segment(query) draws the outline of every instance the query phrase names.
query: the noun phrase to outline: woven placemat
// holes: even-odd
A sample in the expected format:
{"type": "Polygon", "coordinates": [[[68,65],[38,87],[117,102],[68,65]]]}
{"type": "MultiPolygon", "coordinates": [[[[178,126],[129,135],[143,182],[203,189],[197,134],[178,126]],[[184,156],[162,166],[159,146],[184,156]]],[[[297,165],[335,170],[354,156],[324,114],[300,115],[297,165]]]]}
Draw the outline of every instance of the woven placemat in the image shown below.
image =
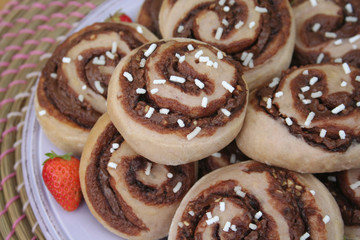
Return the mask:
{"type": "Polygon", "coordinates": [[[9,1],[0,12],[0,130],[1,134],[0,145],[0,239],[45,239],[29,204],[28,198],[24,187],[21,160],[22,131],[32,89],[44,65],[59,42],[63,40],[68,32],[89,12],[104,0],[51,1],[47,0],[34,1],[26,0],[18,1],[9,1]]]}

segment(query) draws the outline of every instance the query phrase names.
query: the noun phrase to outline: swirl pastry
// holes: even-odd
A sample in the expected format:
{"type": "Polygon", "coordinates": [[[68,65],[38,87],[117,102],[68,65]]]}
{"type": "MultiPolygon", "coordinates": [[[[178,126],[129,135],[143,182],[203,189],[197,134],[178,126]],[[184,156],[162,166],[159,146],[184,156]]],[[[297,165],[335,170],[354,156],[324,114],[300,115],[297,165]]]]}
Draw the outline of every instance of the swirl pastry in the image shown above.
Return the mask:
{"type": "Polygon", "coordinates": [[[243,129],[237,138],[238,147],[248,156],[255,160],[301,172],[332,172],[360,166],[360,150],[360,70],[345,64],[323,64],[305,66],[301,68],[295,68],[285,73],[280,80],[276,78],[266,86],[252,94],[243,129]]]}
{"type": "Polygon", "coordinates": [[[214,153],[198,162],[199,168],[199,176],[202,176],[219,168],[224,167],[237,162],[242,161],[248,160],[249,158],[244,155],[238,148],[235,141],[232,141],[230,144],[223,149],[218,152],[214,153]]]}
{"type": "Polygon", "coordinates": [[[157,39],[153,34],[144,27],[136,24],[118,23],[96,23],[74,34],[57,47],[52,56],[46,64],[42,72],[38,86],[35,101],[35,106],[38,119],[47,136],[56,146],[65,151],[80,155],[91,127],[93,126],[100,115],[106,111],[106,102],[108,83],[111,75],[119,60],[133,49],[149,41],[153,41],[157,39]]]}
{"type": "Polygon", "coordinates": [[[164,40],[146,44],[134,51],[123,59],[116,68],[110,80],[108,103],[108,112],[112,121],[128,143],[141,155],[151,160],[162,164],[175,165],[199,160],[223,148],[233,140],[241,129],[247,105],[248,92],[246,84],[242,77],[242,71],[238,63],[227,56],[223,56],[219,50],[207,44],[197,41],[179,38],[179,39],[164,40]]]}
{"type": "Polygon", "coordinates": [[[125,141],[110,121],[107,114],[103,114],[91,131],[80,161],[80,179],[83,195],[91,212],[104,227],[116,234],[127,239],[158,239],[167,235],[172,217],[182,198],[196,180],[196,172],[195,163],[176,166],[167,166],[154,163],[135,153],[125,141]]]}
{"type": "Polygon", "coordinates": [[[137,22],[142,25],[146,27],[157,36],[161,39],[161,35],[159,27],[159,13],[163,0],[145,0],[141,7],[137,18],[137,22]]]}
{"type": "Polygon", "coordinates": [[[259,86],[267,80],[280,75],[282,70],[287,69],[291,61],[293,51],[295,42],[295,26],[290,5],[287,0],[263,1],[241,0],[202,0],[198,1],[186,0],[164,0],[159,15],[159,20],[160,30],[164,38],[175,37],[184,37],[197,39],[213,45],[230,55],[235,59],[241,62],[244,68],[244,77],[248,84],[250,90],[259,86]]]}
{"type": "Polygon", "coordinates": [[[338,206],[329,192],[320,181],[310,174],[301,174],[278,168],[274,168],[254,161],[246,161],[222,168],[210,173],[199,180],[186,194],[176,212],[171,224],[168,240],[179,239],[297,239],[337,240],[343,238],[343,224],[338,206]]]}
{"type": "Polygon", "coordinates": [[[360,239],[360,173],[360,169],[359,168],[334,173],[318,174],[316,175],[325,185],[330,191],[339,206],[341,212],[345,227],[345,238],[348,240],[353,240],[360,239]]]}
{"type": "Polygon", "coordinates": [[[295,0],[293,3],[293,8],[296,25],[296,39],[294,59],[294,64],[309,64],[333,62],[338,63],[346,62],[349,64],[360,67],[360,38],[360,20],[360,2],[357,0],[318,0],[314,1],[302,0],[295,0]]]}

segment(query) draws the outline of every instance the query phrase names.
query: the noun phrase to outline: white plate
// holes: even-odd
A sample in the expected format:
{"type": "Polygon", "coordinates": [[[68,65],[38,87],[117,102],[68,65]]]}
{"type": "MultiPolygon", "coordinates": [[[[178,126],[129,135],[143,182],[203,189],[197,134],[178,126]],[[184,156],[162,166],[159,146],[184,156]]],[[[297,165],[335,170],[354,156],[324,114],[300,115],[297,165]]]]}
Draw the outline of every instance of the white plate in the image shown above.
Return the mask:
{"type": "MultiPolygon", "coordinates": [[[[29,201],[40,227],[46,239],[69,239],[78,240],[99,239],[103,240],[119,238],[107,230],[93,217],[84,201],[82,203],[78,209],[72,212],[67,212],[60,207],[46,188],[41,176],[42,164],[46,158],[45,153],[49,152],[52,150],[58,153],[65,153],[57,148],[48,140],[36,119],[35,111],[33,106],[35,90],[34,89],[29,105],[29,109],[27,114],[23,134],[22,155],[22,165],[25,187],[28,195],[29,201]]],[[[70,34],[79,30],[95,22],[101,22],[120,9],[135,20],[143,0],[107,0],[91,12],[74,28],[70,34]]]]}

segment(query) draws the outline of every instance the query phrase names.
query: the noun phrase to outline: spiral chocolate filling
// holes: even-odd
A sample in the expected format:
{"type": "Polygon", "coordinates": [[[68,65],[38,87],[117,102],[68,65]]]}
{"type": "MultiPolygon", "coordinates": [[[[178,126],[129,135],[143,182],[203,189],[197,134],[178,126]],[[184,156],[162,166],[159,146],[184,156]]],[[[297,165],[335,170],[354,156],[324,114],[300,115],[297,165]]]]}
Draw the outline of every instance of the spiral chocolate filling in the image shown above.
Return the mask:
{"type": "MultiPolygon", "coordinates": [[[[217,127],[224,125],[242,112],[247,100],[246,84],[242,78],[242,73],[241,66],[229,57],[224,57],[221,61],[229,62],[235,66],[235,90],[231,93],[227,93],[226,97],[213,101],[206,109],[199,106],[196,110],[198,116],[193,117],[189,115],[195,112],[173,99],[157,99],[156,101],[148,94],[137,94],[136,89],[146,89],[147,81],[151,81],[154,79],[146,79],[148,69],[140,67],[140,60],[144,58],[144,52],[149,48],[150,44],[146,44],[133,56],[128,64],[123,68],[124,72],[132,73],[133,81],[130,82],[121,74],[119,82],[126,91],[121,101],[135,121],[139,121],[145,126],[160,132],[170,132],[175,129],[183,132],[184,136],[186,135],[186,129],[191,127],[198,126],[202,128],[202,136],[210,135],[215,131],[217,127]],[[158,105],[166,105],[172,110],[166,114],[160,114],[158,105]],[[150,119],[144,117],[151,106],[155,110],[150,119]],[[232,115],[228,117],[221,112],[221,108],[227,109],[232,115]],[[180,119],[184,122],[184,128],[180,127],[177,120],[180,119]]],[[[156,71],[160,73],[165,79],[169,79],[171,75],[181,76],[185,78],[186,82],[182,84],[170,81],[166,83],[186,94],[194,96],[198,96],[202,90],[208,94],[215,91],[213,83],[208,76],[200,74],[195,69],[185,62],[179,64],[179,59],[175,56],[176,54],[183,55],[188,49],[189,43],[177,42],[167,49],[161,60],[156,66],[156,71]],[[196,85],[194,80],[200,78],[206,85],[205,89],[200,89],[196,85]]],[[[199,46],[204,46],[195,42],[191,44],[195,49],[199,46]]],[[[217,53],[215,49],[209,48],[216,55],[217,53]]],[[[165,42],[159,42],[157,48],[158,48],[165,42]]],[[[156,55],[156,50],[151,54],[156,55]]],[[[219,71],[215,69],[213,71],[219,71]]]]}
{"type": "Polygon", "coordinates": [[[315,176],[324,183],[325,186],[327,187],[339,206],[344,223],[347,226],[360,226],[360,207],[354,196],[349,196],[349,194],[346,194],[346,189],[350,187],[347,181],[342,181],[342,178],[346,171],[334,173],[316,174],[315,176]]]}
{"type": "MultiPolygon", "coordinates": [[[[44,83],[39,87],[42,87],[47,97],[53,106],[64,115],[58,117],[64,117],[85,128],[91,128],[95,123],[101,114],[93,108],[89,102],[85,101],[80,101],[78,94],[68,86],[68,80],[61,67],[62,64],[76,64],[76,68],[82,81],[85,86],[90,88],[96,92],[100,92],[96,86],[98,80],[103,90],[100,94],[106,97],[107,93],[107,86],[113,70],[116,65],[125,54],[119,50],[114,55],[114,59],[107,58],[103,65],[96,64],[96,60],[104,56],[106,51],[111,51],[111,49],[101,48],[90,48],[85,51],[82,51],[79,57],[81,60],[69,63],[62,62],[68,51],[78,44],[83,40],[94,40],[98,34],[104,34],[118,32],[121,36],[128,44],[133,49],[143,44],[142,42],[134,37],[132,33],[133,29],[124,25],[113,23],[96,23],[98,24],[88,27],[77,35],[76,34],[68,39],[57,48],[43,70],[42,75],[45,79],[44,83]]],[[[39,101],[41,105],[46,106],[47,101],[39,96],[39,101]]]]}
{"type": "MultiPolygon", "coordinates": [[[[276,0],[274,1],[256,1],[257,6],[268,10],[260,16],[260,20],[257,24],[261,24],[261,29],[258,31],[255,39],[240,39],[228,45],[210,42],[215,46],[233,56],[233,58],[239,61],[243,61],[242,56],[242,52],[252,53],[255,64],[260,64],[264,62],[276,52],[275,49],[265,54],[264,53],[270,43],[274,40],[275,36],[281,32],[285,33],[284,37],[279,39],[278,46],[283,45],[286,40],[287,35],[290,31],[290,14],[284,5],[283,1],[276,0]]],[[[249,9],[245,2],[241,2],[235,1],[233,5],[229,6],[232,11],[224,11],[224,6],[220,5],[215,2],[203,3],[196,6],[179,23],[174,29],[173,36],[197,39],[207,42],[207,40],[201,38],[198,32],[200,26],[197,25],[195,21],[197,15],[204,11],[211,11],[216,13],[219,19],[225,19],[226,21],[220,40],[229,38],[238,27],[239,22],[245,22],[250,11],[255,11],[255,9],[249,9]],[[183,27],[182,31],[178,30],[183,27]]],[[[216,29],[212,34],[216,37],[216,29]]]]}
{"type": "MultiPolygon", "coordinates": [[[[227,180],[215,183],[209,188],[200,193],[195,200],[189,202],[185,209],[181,219],[181,223],[178,228],[176,239],[203,239],[199,232],[204,218],[208,220],[204,227],[211,227],[213,239],[220,239],[220,235],[226,239],[277,239],[280,237],[276,229],[276,220],[262,208],[260,202],[245,189],[240,189],[245,195],[239,196],[236,192],[236,187],[242,184],[234,180],[227,180]],[[210,212],[223,201],[230,203],[239,208],[238,215],[233,216],[230,223],[235,226],[230,231],[221,230],[219,224],[209,222],[209,218],[208,212],[210,212]],[[261,217],[257,216],[257,212],[261,212],[261,217]]],[[[269,187],[264,194],[269,195],[271,199],[275,199],[281,203],[271,207],[278,209],[283,215],[285,220],[289,227],[289,231],[290,239],[298,239],[302,236],[304,232],[310,232],[310,227],[307,219],[319,210],[314,204],[303,202],[302,195],[305,191],[305,187],[298,181],[296,175],[288,171],[277,168],[273,168],[255,163],[245,172],[250,174],[256,172],[260,173],[264,172],[268,173],[267,181],[269,181],[269,187]]],[[[326,228],[323,223],[315,227],[322,231],[326,228]]]]}
{"type": "MultiPolygon", "coordinates": [[[[327,120],[327,119],[351,115],[358,108],[357,104],[360,100],[360,82],[356,81],[356,77],[360,72],[356,71],[351,72],[352,84],[356,87],[352,94],[340,91],[331,94],[327,94],[328,90],[326,86],[327,77],[324,72],[314,69],[310,69],[308,75],[299,74],[296,78],[291,80],[291,87],[293,99],[297,111],[306,117],[311,112],[315,113],[317,119],[327,120]],[[318,77],[318,82],[311,87],[312,91],[302,92],[301,88],[308,85],[309,80],[313,77],[318,77]],[[332,112],[333,109],[341,104],[345,104],[345,109],[335,116],[332,112]],[[299,93],[306,99],[311,99],[311,104],[304,104],[303,100],[299,98],[299,93]],[[310,96],[315,92],[321,92],[324,97],[315,98],[310,96]]],[[[317,146],[329,151],[338,152],[345,152],[354,141],[360,143],[360,135],[351,128],[343,125],[340,129],[332,124],[330,120],[326,125],[322,125],[322,127],[302,128],[299,124],[296,119],[292,119],[292,126],[287,125],[285,119],[289,116],[286,116],[279,111],[279,107],[275,104],[268,108],[265,99],[274,97],[279,87],[272,87],[266,86],[259,90],[256,94],[257,105],[274,119],[282,119],[285,126],[288,127],[290,133],[298,137],[302,137],[307,143],[313,146],[317,146]],[[339,130],[343,130],[347,133],[345,139],[339,138],[339,130]],[[320,138],[320,132],[324,127],[327,131],[326,136],[320,138]]],[[[295,68],[284,73],[285,75],[297,68],[295,68]]]]}

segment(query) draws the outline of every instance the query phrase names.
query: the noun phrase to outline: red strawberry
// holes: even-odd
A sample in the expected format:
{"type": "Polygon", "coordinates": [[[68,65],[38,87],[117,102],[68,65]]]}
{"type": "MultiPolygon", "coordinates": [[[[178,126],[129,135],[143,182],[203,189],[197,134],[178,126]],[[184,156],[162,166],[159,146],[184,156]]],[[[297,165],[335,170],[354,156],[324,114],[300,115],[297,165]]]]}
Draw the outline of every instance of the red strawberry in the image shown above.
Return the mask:
{"type": "Polygon", "coordinates": [[[105,21],[114,22],[132,22],[132,19],[126,14],[120,11],[118,12],[117,12],[113,15],[112,15],[105,21]]]}
{"type": "Polygon", "coordinates": [[[53,152],[44,154],[49,157],[43,164],[42,176],[46,186],[55,199],[64,209],[68,211],[72,211],[76,209],[79,205],[81,201],[82,197],[79,175],[79,165],[80,161],[76,158],[71,156],[71,154],[66,154],[61,156],[56,154],[52,151],[53,152]]]}

